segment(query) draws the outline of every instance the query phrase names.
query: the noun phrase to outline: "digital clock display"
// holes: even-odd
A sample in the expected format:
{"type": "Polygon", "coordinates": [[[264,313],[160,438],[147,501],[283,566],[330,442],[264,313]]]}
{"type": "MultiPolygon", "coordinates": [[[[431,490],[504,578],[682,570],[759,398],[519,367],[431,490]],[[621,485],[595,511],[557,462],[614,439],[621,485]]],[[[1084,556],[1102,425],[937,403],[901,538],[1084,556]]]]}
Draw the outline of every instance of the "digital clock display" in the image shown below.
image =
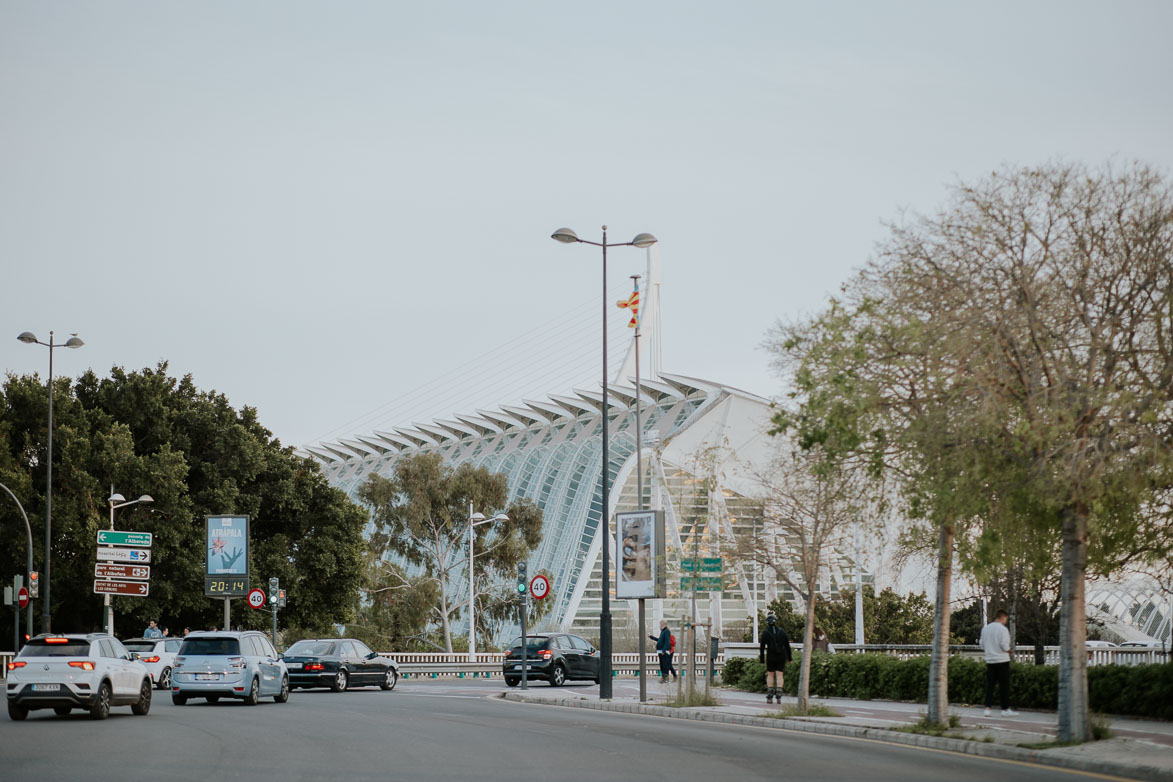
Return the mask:
{"type": "Polygon", "coordinates": [[[211,597],[243,597],[248,594],[250,587],[249,577],[228,577],[206,576],[205,581],[205,595],[211,597]]]}

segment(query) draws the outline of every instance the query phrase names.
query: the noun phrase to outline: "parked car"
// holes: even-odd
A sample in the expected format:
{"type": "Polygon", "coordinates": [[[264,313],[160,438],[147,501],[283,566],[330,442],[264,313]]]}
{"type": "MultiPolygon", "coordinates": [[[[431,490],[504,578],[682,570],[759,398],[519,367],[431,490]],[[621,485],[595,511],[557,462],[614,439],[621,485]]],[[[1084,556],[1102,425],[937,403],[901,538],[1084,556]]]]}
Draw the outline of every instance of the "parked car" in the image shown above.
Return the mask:
{"type": "Polygon", "coordinates": [[[123,645],[131,652],[137,654],[139,659],[146,667],[157,689],[166,690],[170,689],[173,660],[177,654],[182,642],[182,638],[160,637],[153,638],[134,638],[123,641],[123,645]]]}
{"type": "Polygon", "coordinates": [[[216,632],[192,632],[184,638],[178,656],[173,660],[171,689],[173,704],[185,705],[190,697],[201,697],[214,704],[224,697],[242,699],[246,705],[256,705],[261,697],[272,696],[276,703],[285,703],[289,698],[290,682],[285,663],[277,653],[266,635],[257,631],[238,631],[216,632]]]}
{"type": "Polygon", "coordinates": [[[296,642],[286,650],[283,656],[289,672],[291,687],[298,688],[328,687],[335,692],[342,692],[351,687],[364,686],[378,686],[385,690],[394,689],[399,676],[397,662],[377,654],[358,639],[307,639],[296,642]]]}
{"type": "Polygon", "coordinates": [[[7,694],[9,717],[14,720],[24,720],[31,710],[51,708],[59,716],[67,716],[73,708],[88,710],[91,717],[99,720],[108,718],[111,706],[130,705],[134,714],[145,715],[150,711],[152,693],[151,678],[145,666],[114,637],[104,633],[85,634],[42,634],[30,639],[8,666],[7,694]]]}
{"type": "MultiPolygon", "coordinates": [[[[579,636],[561,633],[527,634],[526,643],[527,679],[540,679],[548,681],[551,686],[560,686],[568,680],[575,679],[599,682],[599,652],[587,641],[579,636]]],[[[503,661],[503,674],[507,685],[511,687],[520,684],[522,672],[521,638],[517,637],[512,643],[503,661]]]]}

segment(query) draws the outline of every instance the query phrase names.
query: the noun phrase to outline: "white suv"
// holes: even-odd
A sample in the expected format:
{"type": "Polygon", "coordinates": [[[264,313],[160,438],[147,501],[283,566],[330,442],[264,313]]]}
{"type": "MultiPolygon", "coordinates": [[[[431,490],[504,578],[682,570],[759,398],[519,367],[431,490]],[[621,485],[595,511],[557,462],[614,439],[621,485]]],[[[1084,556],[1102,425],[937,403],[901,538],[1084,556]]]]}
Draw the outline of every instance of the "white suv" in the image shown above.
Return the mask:
{"type": "Polygon", "coordinates": [[[130,651],[137,654],[139,660],[143,662],[155,683],[157,689],[164,690],[170,690],[173,661],[178,652],[182,642],[182,638],[162,637],[153,638],[134,638],[123,641],[124,646],[130,651]]]}
{"type": "Polygon", "coordinates": [[[7,694],[9,717],[14,720],[24,720],[30,710],[52,708],[57,715],[66,716],[74,708],[88,710],[93,719],[106,719],[112,706],[130,705],[135,715],[147,715],[151,706],[152,681],[147,669],[115,637],[102,633],[86,634],[43,634],[31,639],[8,665],[7,694]]]}

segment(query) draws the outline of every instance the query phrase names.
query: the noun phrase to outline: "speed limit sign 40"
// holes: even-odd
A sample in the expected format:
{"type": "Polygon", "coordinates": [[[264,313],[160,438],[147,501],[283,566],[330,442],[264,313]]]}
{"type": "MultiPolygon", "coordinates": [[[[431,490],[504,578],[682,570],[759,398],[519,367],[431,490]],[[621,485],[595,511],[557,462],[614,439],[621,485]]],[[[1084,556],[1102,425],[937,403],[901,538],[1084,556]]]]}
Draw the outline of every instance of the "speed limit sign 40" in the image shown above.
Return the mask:
{"type": "Polygon", "coordinates": [[[544,575],[538,574],[531,580],[530,587],[530,592],[535,599],[543,599],[549,592],[549,581],[544,575]]]}
{"type": "Polygon", "coordinates": [[[247,596],[247,601],[250,607],[257,609],[264,607],[266,603],[266,596],[263,590],[255,587],[254,589],[250,590],[247,596]]]}

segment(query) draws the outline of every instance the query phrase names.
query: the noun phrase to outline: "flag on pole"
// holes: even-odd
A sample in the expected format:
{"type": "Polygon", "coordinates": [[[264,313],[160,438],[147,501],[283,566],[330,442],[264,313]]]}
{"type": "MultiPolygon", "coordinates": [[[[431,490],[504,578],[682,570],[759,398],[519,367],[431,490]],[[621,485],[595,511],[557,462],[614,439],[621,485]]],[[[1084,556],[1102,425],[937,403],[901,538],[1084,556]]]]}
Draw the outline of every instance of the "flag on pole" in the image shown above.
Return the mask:
{"type": "Polygon", "coordinates": [[[637,328],[639,321],[639,298],[638,281],[635,281],[635,289],[628,299],[617,302],[617,306],[622,309],[629,309],[631,312],[631,318],[628,324],[629,328],[637,328]]]}

